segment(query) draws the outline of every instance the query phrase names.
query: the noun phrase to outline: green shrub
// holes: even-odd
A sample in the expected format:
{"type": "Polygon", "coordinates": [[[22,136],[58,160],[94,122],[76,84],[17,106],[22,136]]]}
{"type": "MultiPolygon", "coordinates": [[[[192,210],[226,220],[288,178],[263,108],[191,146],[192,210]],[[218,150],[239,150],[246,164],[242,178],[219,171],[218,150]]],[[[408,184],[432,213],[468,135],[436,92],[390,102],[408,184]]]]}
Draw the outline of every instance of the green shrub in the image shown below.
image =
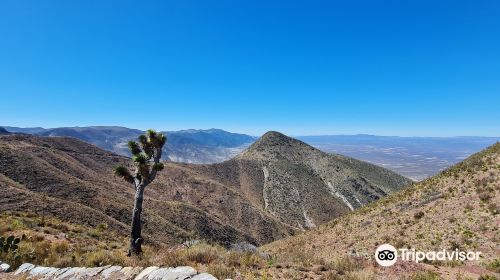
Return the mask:
{"type": "Polygon", "coordinates": [[[420,211],[419,211],[414,214],[414,218],[418,220],[419,219],[420,219],[424,216],[424,212],[420,211]]]}
{"type": "Polygon", "coordinates": [[[422,272],[417,272],[410,276],[409,280],[439,280],[441,279],[437,273],[429,271],[420,271],[422,272]]]}
{"type": "Polygon", "coordinates": [[[477,279],[480,280],[498,280],[498,278],[492,275],[482,275],[477,279]]]}
{"type": "Polygon", "coordinates": [[[500,259],[496,259],[494,260],[486,266],[488,269],[497,273],[500,273],[500,259]]]}

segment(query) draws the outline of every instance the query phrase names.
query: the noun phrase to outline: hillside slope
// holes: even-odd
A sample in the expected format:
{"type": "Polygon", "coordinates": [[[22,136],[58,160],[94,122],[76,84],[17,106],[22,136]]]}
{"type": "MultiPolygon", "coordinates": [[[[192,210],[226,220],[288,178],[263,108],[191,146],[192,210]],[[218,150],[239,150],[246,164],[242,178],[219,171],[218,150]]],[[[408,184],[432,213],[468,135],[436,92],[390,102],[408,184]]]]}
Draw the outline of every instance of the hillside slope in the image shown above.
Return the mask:
{"type": "MultiPolygon", "coordinates": [[[[263,170],[265,182],[263,192],[266,208],[273,213],[282,213],[287,214],[292,211],[298,212],[303,208],[303,227],[312,227],[316,221],[307,215],[309,205],[304,200],[310,199],[310,204],[325,198],[334,198],[331,202],[322,203],[321,214],[332,210],[322,206],[342,205],[343,208],[336,211],[353,210],[410,184],[410,180],[391,171],[371,164],[336,154],[327,154],[300,141],[286,136],[277,132],[268,132],[248,149],[236,157],[236,161],[247,161],[258,162],[263,170]],[[314,192],[316,197],[308,197],[303,195],[314,192]],[[284,204],[282,200],[288,200],[284,204]]],[[[319,225],[327,220],[320,219],[319,225]]]]}
{"type": "Polygon", "coordinates": [[[0,135],[8,135],[11,133],[5,129],[6,128],[0,127],[0,135]]]}
{"type": "MultiPolygon", "coordinates": [[[[132,187],[113,175],[113,167],[119,164],[129,164],[129,159],[102,150],[96,147],[72,138],[26,136],[28,135],[0,136],[0,211],[30,211],[38,213],[45,212],[72,223],[96,226],[101,223],[106,223],[111,228],[123,234],[127,233],[133,199],[132,187]]],[[[246,198],[230,187],[210,180],[195,172],[190,165],[167,163],[165,172],[161,172],[156,181],[146,191],[144,219],[144,231],[150,241],[172,244],[182,241],[182,237],[194,231],[198,237],[226,244],[238,241],[246,241],[259,244],[280,238],[290,234],[288,226],[274,220],[265,213],[248,202],[246,198]],[[226,220],[231,213],[235,219],[226,220]],[[222,204],[221,197],[227,202],[222,204]]]]}
{"type": "MultiPolygon", "coordinates": [[[[312,258],[328,261],[347,256],[372,256],[378,245],[388,243],[398,248],[413,248],[424,251],[448,249],[472,250],[482,252],[483,258],[478,262],[459,263],[456,269],[437,263],[426,268],[435,270],[444,277],[455,279],[459,273],[475,277],[490,270],[498,270],[500,250],[500,144],[498,143],[476,154],[436,176],[384,198],[367,206],[310,231],[266,245],[264,249],[269,253],[281,256],[291,255],[300,252],[312,258]]],[[[386,269],[382,273],[389,273],[394,270],[386,269]]]]}
{"type": "MultiPolygon", "coordinates": [[[[328,156],[298,141],[277,133],[269,133],[240,157],[219,164],[199,165],[166,162],[166,168],[146,191],[144,221],[144,231],[148,241],[169,244],[177,243],[192,231],[200,238],[211,240],[227,245],[234,242],[245,241],[255,244],[264,244],[291,235],[305,228],[321,224],[350,211],[348,204],[341,197],[336,195],[322,178],[327,178],[341,187],[347,201],[357,199],[362,203],[369,202],[403,186],[409,180],[371,165],[338,156],[328,156]],[[266,153],[274,150],[279,154],[304,154],[303,158],[296,158],[292,160],[266,161],[253,156],[262,151],[266,153]],[[322,164],[320,168],[312,168],[306,159],[314,157],[322,164]],[[384,174],[379,177],[367,168],[374,168],[384,174]]],[[[110,153],[73,138],[13,135],[0,137],[0,210],[43,212],[49,213],[65,221],[93,226],[104,223],[121,234],[126,234],[133,198],[133,188],[112,175],[114,165],[130,163],[128,158],[110,153]]]]}

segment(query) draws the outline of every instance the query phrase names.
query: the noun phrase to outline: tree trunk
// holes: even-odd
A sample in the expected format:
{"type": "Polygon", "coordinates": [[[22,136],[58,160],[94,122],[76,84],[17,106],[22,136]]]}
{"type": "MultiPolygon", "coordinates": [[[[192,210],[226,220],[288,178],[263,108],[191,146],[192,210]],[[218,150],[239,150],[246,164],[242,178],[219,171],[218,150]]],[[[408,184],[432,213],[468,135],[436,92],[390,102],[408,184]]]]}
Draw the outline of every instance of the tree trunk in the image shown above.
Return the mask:
{"type": "Polygon", "coordinates": [[[145,186],[141,184],[136,189],[134,207],[132,215],[132,222],[131,229],[130,244],[128,256],[135,255],[140,255],[142,252],[141,246],[143,240],[141,236],[141,217],[143,198],[145,186]]]}

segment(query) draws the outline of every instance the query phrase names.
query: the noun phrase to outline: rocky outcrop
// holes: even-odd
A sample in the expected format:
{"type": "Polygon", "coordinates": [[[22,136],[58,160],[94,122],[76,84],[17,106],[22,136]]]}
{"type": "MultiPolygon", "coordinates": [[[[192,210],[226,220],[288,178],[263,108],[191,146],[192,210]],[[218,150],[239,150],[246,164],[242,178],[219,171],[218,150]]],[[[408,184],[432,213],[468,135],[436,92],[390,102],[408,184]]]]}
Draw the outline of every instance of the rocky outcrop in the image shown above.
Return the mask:
{"type": "Polygon", "coordinates": [[[215,277],[207,273],[198,273],[194,268],[186,266],[171,268],[170,267],[162,268],[154,266],[145,268],[139,267],[130,267],[112,266],[96,267],[92,268],[80,267],[56,268],[52,267],[37,266],[29,263],[25,263],[18,268],[15,272],[10,273],[11,278],[46,280],[99,280],[103,279],[116,280],[218,280],[215,277]]]}
{"type": "Polygon", "coordinates": [[[4,264],[1,260],[0,263],[0,273],[5,272],[10,272],[11,268],[9,264],[5,263],[4,264]]]}

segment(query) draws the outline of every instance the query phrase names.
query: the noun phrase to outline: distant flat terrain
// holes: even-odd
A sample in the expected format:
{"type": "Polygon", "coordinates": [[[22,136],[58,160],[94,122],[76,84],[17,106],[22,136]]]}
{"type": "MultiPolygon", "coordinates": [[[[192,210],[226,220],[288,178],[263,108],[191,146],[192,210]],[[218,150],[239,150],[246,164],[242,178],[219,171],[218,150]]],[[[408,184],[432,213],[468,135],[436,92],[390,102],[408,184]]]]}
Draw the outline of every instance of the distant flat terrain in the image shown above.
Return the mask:
{"type": "Polygon", "coordinates": [[[417,181],[430,177],[475,153],[499,141],[500,137],[404,137],[361,135],[335,135],[331,136],[302,136],[297,138],[325,152],[341,154],[372,163],[389,169],[417,181]]]}

